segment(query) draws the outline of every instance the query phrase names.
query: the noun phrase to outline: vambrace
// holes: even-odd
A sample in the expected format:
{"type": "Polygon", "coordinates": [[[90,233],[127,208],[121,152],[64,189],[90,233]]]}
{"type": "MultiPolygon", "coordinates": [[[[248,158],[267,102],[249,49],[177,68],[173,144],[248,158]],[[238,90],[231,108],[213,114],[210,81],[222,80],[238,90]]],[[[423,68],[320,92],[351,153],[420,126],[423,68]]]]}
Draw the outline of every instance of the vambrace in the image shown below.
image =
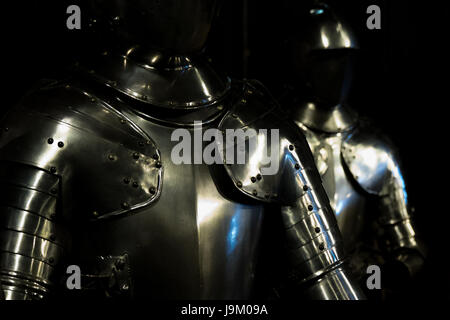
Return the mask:
{"type": "Polygon", "coordinates": [[[304,193],[295,206],[286,206],[282,208],[282,216],[285,229],[291,273],[290,278],[296,284],[308,287],[305,291],[311,299],[339,300],[357,300],[365,298],[359,287],[350,277],[344,265],[343,241],[334,215],[319,179],[313,179],[315,174],[303,168],[299,175],[302,181],[304,193]]]}
{"type": "Polygon", "coordinates": [[[2,196],[0,206],[0,283],[3,290],[4,298],[8,300],[18,300],[41,299],[47,297],[55,272],[55,268],[63,254],[63,236],[55,221],[57,209],[59,189],[59,177],[38,168],[18,163],[6,161],[0,161],[0,188],[2,196]]]}
{"type": "Polygon", "coordinates": [[[379,205],[380,209],[380,215],[378,221],[380,227],[380,237],[383,241],[382,246],[396,261],[400,262],[406,266],[411,276],[413,276],[422,268],[426,254],[426,249],[421,240],[417,237],[417,233],[407,204],[407,197],[404,189],[395,182],[390,185],[391,191],[386,195],[381,197],[379,205]]]}
{"type": "Polygon", "coordinates": [[[376,129],[366,124],[362,124],[359,129],[349,136],[343,143],[342,157],[348,171],[363,190],[374,197],[377,202],[379,211],[376,218],[379,226],[378,239],[382,239],[380,246],[392,257],[398,262],[402,262],[409,270],[410,275],[414,275],[421,267],[424,261],[425,251],[416,234],[408,207],[408,200],[405,183],[401,170],[401,166],[398,158],[397,151],[390,140],[376,129]],[[370,162],[366,160],[370,158],[370,162]]]}

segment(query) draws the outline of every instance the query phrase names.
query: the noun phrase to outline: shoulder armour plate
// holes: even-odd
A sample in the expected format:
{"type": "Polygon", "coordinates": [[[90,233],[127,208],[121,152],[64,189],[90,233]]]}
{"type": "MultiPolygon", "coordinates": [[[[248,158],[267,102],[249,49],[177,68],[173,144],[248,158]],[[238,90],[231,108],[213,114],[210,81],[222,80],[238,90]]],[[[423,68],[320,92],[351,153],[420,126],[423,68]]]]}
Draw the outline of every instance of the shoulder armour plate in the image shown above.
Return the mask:
{"type": "Polygon", "coordinates": [[[389,193],[389,187],[394,180],[402,186],[404,186],[404,182],[400,171],[395,149],[389,139],[378,131],[366,125],[357,129],[352,133],[343,141],[341,153],[344,161],[352,176],[365,191],[371,194],[382,196],[389,193]]]}
{"type": "Polygon", "coordinates": [[[163,171],[158,150],[154,142],[137,126],[126,118],[118,110],[91,94],[78,88],[60,83],[41,88],[26,97],[1,120],[0,159],[30,165],[44,170],[53,175],[59,176],[62,181],[63,212],[75,212],[94,220],[122,214],[149,204],[157,199],[161,191],[161,180],[163,171]]]}
{"type": "MultiPolygon", "coordinates": [[[[244,85],[244,91],[241,99],[224,117],[218,127],[230,143],[224,147],[223,155],[226,172],[240,191],[249,197],[266,202],[279,202],[285,204],[292,204],[307,192],[310,176],[301,173],[305,170],[311,170],[316,173],[313,157],[302,132],[297,126],[286,119],[275,101],[265,89],[257,81],[252,81],[244,85]],[[236,140],[229,140],[227,135],[230,129],[235,133],[240,129],[246,133],[245,143],[236,143],[236,140]],[[238,161],[236,155],[245,148],[245,159],[244,163],[238,161]],[[227,159],[229,147],[234,149],[234,159],[227,159]],[[264,156],[268,158],[263,162],[264,156]],[[254,147],[250,147],[252,141],[254,147]],[[270,158],[270,162],[266,161],[270,158]]],[[[317,173],[314,178],[321,180],[317,173]]]]}

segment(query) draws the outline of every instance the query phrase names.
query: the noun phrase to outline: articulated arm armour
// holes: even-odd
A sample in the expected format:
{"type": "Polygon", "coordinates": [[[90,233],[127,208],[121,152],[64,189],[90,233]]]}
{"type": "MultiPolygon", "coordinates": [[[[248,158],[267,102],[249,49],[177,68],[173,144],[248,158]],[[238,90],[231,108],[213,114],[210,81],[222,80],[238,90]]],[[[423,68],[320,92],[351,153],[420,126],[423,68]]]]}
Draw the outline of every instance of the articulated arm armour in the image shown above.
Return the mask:
{"type": "MultiPolygon", "coordinates": [[[[342,266],[343,258],[343,244],[336,220],[323,187],[307,142],[297,127],[281,117],[279,109],[274,103],[271,109],[266,107],[268,98],[259,92],[254,94],[251,86],[248,87],[244,102],[250,100],[255,105],[260,104],[261,108],[245,109],[242,102],[225,117],[220,125],[221,130],[229,128],[255,129],[264,128],[271,131],[279,129],[279,145],[271,153],[276,151],[278,155],[274,161],[278,161],[279,167],[277,172],[270,174],[264,174],[261,169],[268,166],[263,165],[260,158],[254,160],[250,151],[248,157],[249,161],[242,165],[236,164],[226,165],[226,170],[236,187],[245,195],[261,201],[280,204],[284,224],[291,269],[294,270],[291,280],[296,284],[310,283],[309,295],[315,299],[357,299],[364,298],[348,278],[342,266]]],[[[248,138],[255,141],[259,151],[269,140],[260,131],[256,136],[248,138]]],[[[275,141],[273,137],[269,143],[272,147],[275,141]]]]}
{"type": "Polygon", "coordinates": [[[0,186],[2,194],[2,199],[0,207],[0,279],[4,292],[5,298],[17,300],[26,299],[37,299],[45,297],[51,284],[55,269],[65,249],[64,234],[58,224],[58,202],[60,190],[60,178],[48,171],[21,163],[6,161],[0,161],[0,186]]]}
{"type": "Polygon", "coordinates": [[[69,249],[68,228],[77,220],[93,221],[113,215],[119,215],[154,201],[159,196],[161,168],[156,157],[160,155],[150,139],[133,127],[112,108],[99,102],[87,93],[67,85],[57,84],[39,90],[24,98],[22,102],[3,118],[0,125],[2,129],[0,140],[0,186],[2,194],[0,205],[0,278],[6,299],[38,299],[46,297],[54,281],[55,271],[69,249]],[[145,177],[139,185],[125,184],[122,180],[136,176],[145,177]],[[118,126],[113,127],[109,125],[111,116],[118,126]],[[121,162],[128,162],[129,166],[121,166],[121,162]],[[121,200],[111,194],[121,194],[121,200]],[[109,172],[118,173],[113,176],[109,172]]]}
{"type": "Polygon", "coordinates": [[[389,141],[381,135],[374,135],[372,130],[365,130],[359,129],[344,142],[343,157],[345,162],[354,178],[365,191],[377,197],[379,206],[377,221],[381,228],[382,246],[396,259],[406,265],[412,276],[422,267],[426,252],[423,245],[417,236],[409,208],[405,184],[396,155],[395,150],[389,141]]]}

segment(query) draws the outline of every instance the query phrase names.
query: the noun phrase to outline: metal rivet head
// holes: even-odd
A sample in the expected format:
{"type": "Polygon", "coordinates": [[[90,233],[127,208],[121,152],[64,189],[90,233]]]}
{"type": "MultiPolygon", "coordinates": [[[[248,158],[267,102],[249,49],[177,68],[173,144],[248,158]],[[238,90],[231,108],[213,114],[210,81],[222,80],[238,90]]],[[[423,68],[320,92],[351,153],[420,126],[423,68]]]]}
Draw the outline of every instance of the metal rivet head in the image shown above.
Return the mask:
{"type": "Polygon", "coordinates": [[[304,191],[308,191],[309,187],[306,185],[304,185],[303,188],[304,191]]]}
{"type": "Polygon", "coordinates": [[[108,157],[108,158],[110,161],[114,161],[115,160],[115,156],[113,154],[109,154],[108,157]]]}
{"type": "Polygon", "coordinates": [[[316,227],[315,230],[316,233],[320,233],[321,230],[320,227],[316,227]]]}
{"type": "Polygon", "coordinates": [[[159,158],[158,154],[155,154],[151,157],[155,160],[158,160],[159,158]]]}
{"type": "Polygon", "coordinates": [[[123,181],[125,184],[129,184],[130,182],[130,178],[126,177],[123,179],[123,181]]]}
{"type": "Polygon", "coordinates": [[[133,184],[132,184],[134,188],[137,188],[139,186],[138,182],[133,182],[133,184]]]}
{"type": "Polygon", "coordinates": [[[253,190],[252,194],[254,195],[252,196],[257,196],[258,192],[257,194],[257,190],[253,190]]]}
{"type": "Polygon", "coordinates": [[[92,214],[94,217],[98,217],[99,215],[100,214],[96,211],[93,211],[92,214]]]}
{"type": "Polygon", "coordinates": [[[141,141],[138,143],[140,147],[143,147],[145,144],[145,142],[141,141]]]}
{"type": "Polygon", "coordinates": [[[59,143],[58,141],[58,146],[59,148],[63,148],[64,146],[64,144],[61,140],[59,143]]]}
{"type": "Polygon", "coordinates": [[[51,256],[48,260],[49,263],[52,264],[54,263],[54,258],[52,257],[51,256]]]}
{"type": "Polygon", "coordinates": [[[66,89],[70,89],[70,85],[65,85],[65,87],[66,89]]]}
{"type": "Polygon", "coordinates": [[[129,205],[127,202],[122,202],[121,207],[124,209],[129,209],[130,206],[129,205]]]}
{"type": "Polygon", "coordinates": [[[311,211],[315,208],[311,205],[308,205],[308,210],[311,211]]]}
{"type": "Polygon", "coordinates": [[[96,101],[96,99],[95,98],[91,98],[90,102],[91,101],[93,103],[97,102],[96,101]]]}
{"type": "Polygon", "coordinates": [[[57,193],[57,189],[55,188],[53,188],[49,191],[53,194],[56,194],[57,193]]]}
{"type": "Polygon", "coordinates": [[[238,181],[236,184],[238,188],[242,188],[243,184],[242,186],[242,182],[238,181]]]}
{"type": "Polygon", "coordinates": [[[261,174],[257,174],[256,178],[258,179],[256,180],[261,180],[262,179],[262,175],[261,174]]]}
{"type": "Polygon", "coordinates": [[[232,116],[233,118],[237,118],[238,117],[237,114],[233,113],[232,116]]]}
{"type": "Polygon", "coordinates": [[[270,198],[270,194],[268,193],[266,193],[265,196],[266,199],[269,199],[270,198]]]}
{"type": "Polygon", "coordinates": [[[120,119],[120,123],[122,124],[126,124],[126,120],[124,119],[120,119]]]}
{"type": "Polygon", "coordinates": [[[53,144],[54,140],[53,138],[48,138],[47,142],[49,143],[47,144],[53,144]]]}
{"type": "Polygon", "coordinates": [[[155,165],[157,168],[161,168],[162,167],[162,163],[159,161],[157,161],[155,165]]]}
{"type": "Polygon", "coordinates": [[[139,160],[139,153],[135,152],[134,154],[133,152],[133,158],[137,160],[138,158],[139,160]]]}
{"type": "Polygon", "coordinates": [[[51,173],[56,173],[57,170],[56,167],[51,167],[50,170],[51,173]]]}
{"type": "Polygon", "coordinates": [[[148,98],[146,95],[143,95],[141,98],[141,99],[146,101],[148,98]]]}
{"type": "Polygon", "coordinates": [[[254,183],[257,181],[256,177],[251,177],[251,182],[254,183]]]}
{"type": "Polygon", "coordinates": [[[319,246],[319,248],[322,252],[324,249],[325,248],[323,243],[322,242],[319,246]]]}
{"type": "Polygon", "coordinates": [[[300,166],[297,162],[294,167],[295,167],[296,170],[299,170],[300,168],[300,166]]]}
{"type": "Polygon", "coordinates": [[[294,145],[289,145],[289,150],[292,151],[295,149],[294,145]]]}
{"type": "Polygon", "coordinates": [[[247,102],[246,99],[242,99],[241,102],[241,103],[245,104],[247,102]]]}
{"type": "Polygon", "coordinates": [[[223,110],[223,105],[218,105],[217,108],[219,110],[223,110]]]}
{"type": "Polygon", "coordinates": [[[5,132],[8,132],[9,130],[8,126],[7,128],[6,126],[4,129],[5,132]]]}
{"type": "Polygon", "coordinates": [[[154,195],[156,192],[156,188],[154,187],[150,187],[149,191],[150,193],[150,194],[154,195]]]}

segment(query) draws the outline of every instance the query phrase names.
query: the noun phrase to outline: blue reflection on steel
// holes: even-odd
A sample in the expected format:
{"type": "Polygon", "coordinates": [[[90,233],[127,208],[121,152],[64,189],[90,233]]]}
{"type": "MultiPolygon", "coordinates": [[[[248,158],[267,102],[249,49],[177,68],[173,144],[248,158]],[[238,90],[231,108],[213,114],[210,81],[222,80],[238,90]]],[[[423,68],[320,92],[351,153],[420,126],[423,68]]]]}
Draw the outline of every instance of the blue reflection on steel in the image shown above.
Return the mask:
{"type": "Polygon", "coordinates": [[[311,9],[310,12],[310,14],[315,15],[319,15],[324,13],[324,10],[322,9],[311,9]]]}
{"type": "Polygon", "coordinates": [[[229,230],[227,236],[227,255],[230,255],[235,249],[238,242],[239,231],[239,227],[241,218],[240,209],[233,217],[230,222],[229,230]]]}
{"type": "Polygon", "coordinates": [[[396,178],[396,180],[400,183],[400,187],[401,187],[405,203],[408,203],[408,196],[407,194],[405,182],[402,174],[398,165],[396,165],[393,170],[394,171],[393,174],[396,178]]]}

